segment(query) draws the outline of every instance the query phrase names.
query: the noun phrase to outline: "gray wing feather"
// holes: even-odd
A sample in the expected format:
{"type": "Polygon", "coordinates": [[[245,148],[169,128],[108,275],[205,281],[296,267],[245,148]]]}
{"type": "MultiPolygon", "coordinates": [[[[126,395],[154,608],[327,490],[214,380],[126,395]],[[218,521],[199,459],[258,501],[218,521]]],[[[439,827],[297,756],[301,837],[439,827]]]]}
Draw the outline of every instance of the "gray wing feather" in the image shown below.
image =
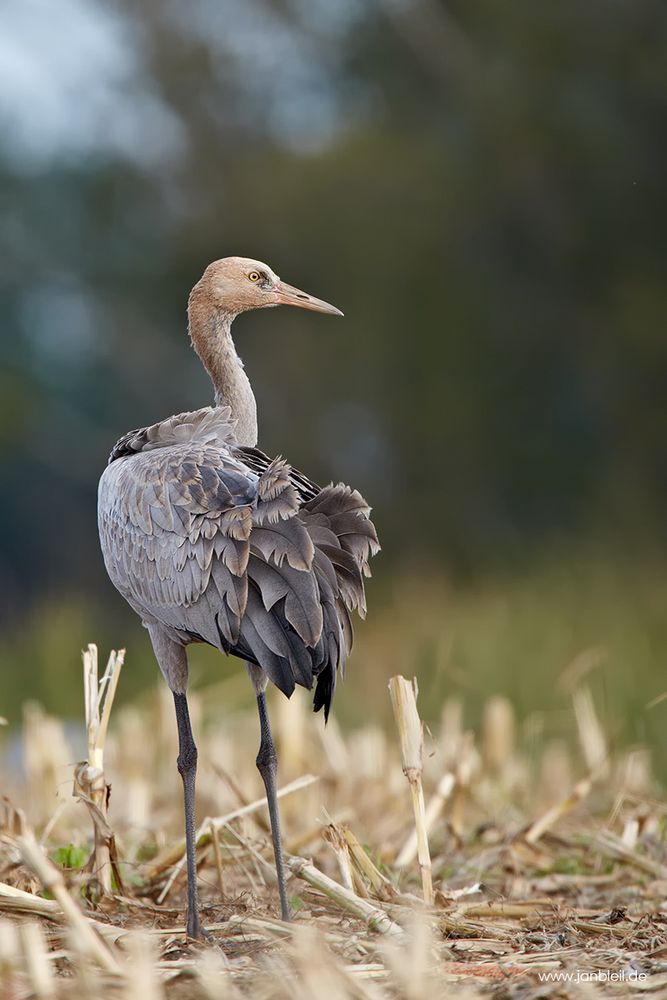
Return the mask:
{"type": "Polygon", "coordinates": [[[158,623],[180,642],[203,641],[257,663],[288,696],[296,683],[310,688],[316,678],[315,706],[328,712],[338,668],[343,668],[352,644],[351,610],[365,614],[364,578],[369,557],[380,549],[368,506],[358,492],[342,485],[321,488],[280,458],[270,459],[257,449],[237,447],[228,409],[209,407],[125,434],[114,447],[99,487],[99,528],[105,564],[115,586],[147,624],[158,623]]]}

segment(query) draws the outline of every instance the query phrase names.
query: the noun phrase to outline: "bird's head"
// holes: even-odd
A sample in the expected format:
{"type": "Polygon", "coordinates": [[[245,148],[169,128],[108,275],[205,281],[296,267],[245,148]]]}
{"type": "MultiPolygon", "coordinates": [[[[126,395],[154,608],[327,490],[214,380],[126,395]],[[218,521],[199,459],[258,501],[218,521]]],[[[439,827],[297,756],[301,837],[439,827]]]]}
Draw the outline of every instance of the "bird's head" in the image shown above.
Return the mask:
{"type": "Polygon", "coordinates": [[[196,287],[220,310],[233,315],[254,309],[280,305],[288,305],[325,313],[342,316],[342,312],[332,305],[282,281],[268,265],[260,261],[249,258],[234,256],[215,261],[208,266],[196,287]]]}

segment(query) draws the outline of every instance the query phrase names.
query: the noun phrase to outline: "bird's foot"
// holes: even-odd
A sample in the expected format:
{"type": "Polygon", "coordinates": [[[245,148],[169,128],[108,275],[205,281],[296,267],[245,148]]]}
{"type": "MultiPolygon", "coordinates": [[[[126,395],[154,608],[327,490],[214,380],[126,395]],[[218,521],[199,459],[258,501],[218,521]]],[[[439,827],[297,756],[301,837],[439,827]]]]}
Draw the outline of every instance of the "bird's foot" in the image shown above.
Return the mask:
{"type": "Polygon", "coordinates": [[[216,939],[212,933],[203,927],[199,914],[196,913],[193,915],[188,914],[186,924],[186,935],[189,940],[196,941],[202,943],[213,944],[217,945],[216,939]]]}

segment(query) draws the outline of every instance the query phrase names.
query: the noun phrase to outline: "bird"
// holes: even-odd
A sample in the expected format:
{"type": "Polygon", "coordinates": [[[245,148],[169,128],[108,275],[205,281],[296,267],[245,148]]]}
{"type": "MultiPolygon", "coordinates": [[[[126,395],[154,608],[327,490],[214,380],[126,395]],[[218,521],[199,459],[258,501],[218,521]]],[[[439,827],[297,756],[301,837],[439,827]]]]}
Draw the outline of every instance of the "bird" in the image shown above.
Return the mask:
{"type": "Polygon", "coordinates": [[[201,918],[195,855],[195,784],[198,756],[187,703],[188,668],[187,646],[201,642],[242,660],[256,695],[261,739],[256,763],[266,790],[282,920],[290,920],[277,798],[277,757],[267,709],[266,690],[270,682],[289,698],[297,685],[314,691],[313,708],[328,718],[338,675],[343,674],[353,641],[351,613],[366,614],[364,578],[370,575],[369,560],[380,548],[370,508],[359,492],[341,483],[321,487],[280,457],[271,458],[258,448],[257,401],[231,335],[232,322],[241,312],[284,305],[342,317],[338,308],[282,281],[265,262],[233,255],[210,263],[188,298],[188,328],[191,344],[212,381],[214,404],[125,433],[113,447],[98,486],[98,525],[103,560],[111,581],[146,627],[159,668],[173,695],[178,736],[177,767],[183,782],[187,879],[186,933],[193,940],[208,937],[201,918]]]}

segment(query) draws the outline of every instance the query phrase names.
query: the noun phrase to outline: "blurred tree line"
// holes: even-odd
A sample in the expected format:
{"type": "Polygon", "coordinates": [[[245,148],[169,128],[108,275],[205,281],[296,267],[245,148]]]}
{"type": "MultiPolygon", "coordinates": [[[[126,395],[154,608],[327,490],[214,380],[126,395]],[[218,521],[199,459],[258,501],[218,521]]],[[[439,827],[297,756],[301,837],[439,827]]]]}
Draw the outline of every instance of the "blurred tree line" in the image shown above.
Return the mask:
{"type": "Polygon", "coordinates": [[[26,77],[7,69],[0,110],[1,300],[0,448],[2,452],[0,614],[14,622],[46,597],[73,594],[113,604],[98,552],[95,517],[96,481],[114,440],[125,430],[210,401],[210,388],[187,342],[184,314],[188,292],[209,260],[235,252],[264,258],[286,279],[341,306],[347,317],[339,322],[285,310],[242,317],[234,330],[260,405],[260,444],[323,481],[340,478],[359,486],[375,509],[385,549],[380,575],[400,564],[474,574],[506,561],[532,557],[561,540],[598,537],[629,546],[662,545],[665,532],[667,369],[664,194],[667,74],[667,7],[659,0],[565,0],[561,3],[416,0],[329,3],[276,0],[82,4],[69,0],[55,22],[34,31],[14,2],[7,20],[25,54],[54,59],[51,34],[63,50],[40,100],[27,100],[26,77]]]}

